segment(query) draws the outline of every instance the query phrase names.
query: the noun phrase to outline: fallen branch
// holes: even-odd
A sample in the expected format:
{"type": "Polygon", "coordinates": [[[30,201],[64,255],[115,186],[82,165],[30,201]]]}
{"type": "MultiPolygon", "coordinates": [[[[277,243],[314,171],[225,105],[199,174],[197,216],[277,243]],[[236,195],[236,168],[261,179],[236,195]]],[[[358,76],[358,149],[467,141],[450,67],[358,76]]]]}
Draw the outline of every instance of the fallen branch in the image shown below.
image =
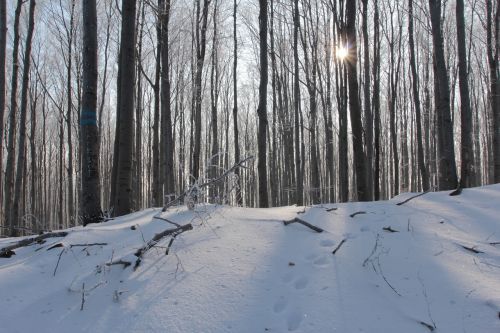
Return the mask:
{"type": "Polygon", "coordinates": [[[0,258],[9,258],[16,253],[12,250],[14,250],[21,247],[25,247],[34,243],[43,243],[44,240],[48,238],[64,237],[68,235],[68,232],[62,231],[57,232],[51,232],[40,235],[35,237],[27,238],[21,240],[13,244],[0,249],[0,258]]]}
{"type": "Polygon", "coordinates": [[[424,195],[432,191],[435,188],[430,188],[430,189],[424,192],[411,197],[403,201],[396,204],[396,205],[400,206],[414,199],[424,195]]]}
{"type": "Polygon", "coordinates": [[[134,254],[137,258],[134,267],[134,271],[140,265],[143,255],[153,247],[161,240],[165,237],[171,235],[175,237],[181,233],[187,231],[194,229],[193,228],[192,223],[187,224],[174,229],[168,229],[155,235],[146,245],[136,251],[134,254]]]}
{"type": "Polygon", "coordinates": [[[490,242],[489,245],[496,246],[496,245],[500,245],[500,242],[490,242]]]}
{"type": "Polygon", "coordinates": [[[338,209],[337,207],[334,207],[326,209],[326,212],[329,212],[334,211],[338,209]]]}
{"type": "Polygon", "coordinates": [[[353,213],[349,216],[352,218],[353,218],[357,215],[363,214],[367,214],[367,212],[363,211],[360,211],[353,213]]]}
{"type": "Polygon", "coordinates": [[[80,311],[83,311],[85,300],[85,283],[83,283],[82,288],[82,297],[80,311]]]}
{"type": "Polygon", "coordinates": [[[436,328],[431,325],[425,322],[421,321],[419,321],[420,324],[428,329],[429,329],[432,333],[435,329],[436,328]]]}
{"type": "Polygon", "coordinates": [[[121,265],[125,266],[122,268],[124,269],[131,265],[132,263],[129,261],[125,261],[120,259],[120,260],[112,262],[106,263],[106,266],[121,265]]]}
{"type": "Polygon", "coordinates": [[[400,232],[398,231],[394,229],[393,230],[391,226],[387,226],[389,227],[383,227],[383,230],[389,232],[393,233],[396,232],[400,232]]]}
{"type": "Polygon", "coordinates": [[[157,216],[153,217],[156,219],[157,219],[167,222],[178,227],[182,226],[181,225],[166,218],[161,217],[157,216]]]}
{"type": "Polygon", "coordinates": [[[72,244],[71,243],[70,248],[77,247],[82,247],[99,246],[104,246],[109,244],[107,243],[90,243],[86,244],[72,244]]]}
{"type": "Polygon", "coordinates": [[[459,244],[460,246],[466,250],[467,250],[476,254],[484,253],[483,251],[477,250],[475,246],[473,247],[469,247],[459,244]]]}
{"type": "Polygon", "coordinates": [[[60,262],[62,255],[65,251],[67,249],[63,249],[60,253],[58,257],[57,263],[54,270],[53,275],[54,277],[56,274],[56,272],[60,262]]]}
{"type": "MultiPolygon", "coordinates": [[[[238,168],[245,168],[244,164],[255,157],[250,156],[233,165],[230,169],[226,170],[223,174],[216,178],[208,181],[207,182],[197,186],[200,189],[213,185],[222,181],[234,171],[238,168]]],[[[163,206],[162,212],[165,212],[167,209],[175,204],[182,202],[187,195],[191,192],[191,188],[189,188],[186,190],[176,198],[170,201],[163,206]]]]}
{"type": "Polygon", "coordinates": [[[323,232],[324,230],[321,228],[313,225],[297,217],[294,218],[294,219],[286,221],[284,221],[284,225],[286,226],[293,223],[299,223],[319,233],[323,232]]]}
{"type": "Polygon", "coordinates": [[[337,247],[333,250],[332,254],[335,255],[336,253],[340,248],[346,241],[348,239],[342,239],[342,240],[337,247]]]}

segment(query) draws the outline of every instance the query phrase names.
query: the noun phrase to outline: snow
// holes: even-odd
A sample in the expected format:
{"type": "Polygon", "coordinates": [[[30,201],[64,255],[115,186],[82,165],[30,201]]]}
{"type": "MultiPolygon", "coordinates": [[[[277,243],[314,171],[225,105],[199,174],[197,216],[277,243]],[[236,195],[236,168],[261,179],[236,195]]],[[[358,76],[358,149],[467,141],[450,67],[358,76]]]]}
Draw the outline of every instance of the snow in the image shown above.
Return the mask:
{"type": "MultiPolygon", "coordinates": [[[[480,188],[466,189],[461,196],[450,197],[445,193],[428,193],[400,206],[395,204],[415,194],[406,193],[387,202],[331,204],[304,208],[298,207],[254,209],[207,205],[192,211],[180,208],[161,213],[160,209],[149,209],[104,223],[69,229],[69,235],[15,250],[16,256],[0,259],[0,332],[360,332],[431,332],[500,332],[500,245],[492,244],[500,241],[500,184],[480,188]],[[175,239],[169,254],[164,255],[169,237],[147,253],[137,270],[120,265],[106,266],[105,263],[121,259],[135,261],[133,253],[157,233],[174,226],[154,216],[160,216],[181,224],[192,223],[195,229],[183,233],[175,239]],[[326,230],[319,234],[297,222],[284,227],[283,221],[297,217],[326,230]],[[74,248],[70,244],[107,243],[102,245],[74,248]],[[64,246],[47,250],[50,246],[61,242],[64,246]],[[345,239],[335,256],[332,251],[345,239]],[[462,246],[485,252],[475,253],[462,246]],[[399,232],[384,231],[385,226],[399,232]],[[82,310],[82,290],[84,285],[84,302],[82,310]],[[361,210],[366,214],[350,215],[361,210]]],[[[16,240],[1,239],[0,248],[16,240]]]]}

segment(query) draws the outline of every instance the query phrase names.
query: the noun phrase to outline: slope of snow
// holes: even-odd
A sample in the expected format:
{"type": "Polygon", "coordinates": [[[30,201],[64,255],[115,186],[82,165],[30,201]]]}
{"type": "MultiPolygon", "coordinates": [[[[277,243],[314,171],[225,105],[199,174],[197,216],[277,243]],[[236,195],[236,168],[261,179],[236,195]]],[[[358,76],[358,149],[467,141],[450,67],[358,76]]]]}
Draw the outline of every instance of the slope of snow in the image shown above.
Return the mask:
{"type": "MultiPolygon", "coordinates": [[[[431,332],[500,332],[500,243],[500,209],[500,185],[465,190],[461,196],[451,197],[444,193],[429,193],[400,206],[395,204],[413,195],[408,193],[385,202],[336,204],[308,207],[300,214],[301,208],[250,209],[221,206],[200,206],[193,212],[180,208],[161,214],[159,209],[149,209],[101,224],[73,228],[65,238],[51,238],[45,243],[18,249],[12,258],[0,258],[0,332],[307,332],[431,332]],[[120,265],[106,266],[105,263],[121,259],[134,260],[134,252],[158,232],[175,226],[154,217],[161,216],[180,224],[192,223],[195,229],[183,233],[175,239],[169,254],[164,255],[169,237],[147,253],[137,270],[120,265]],[[283,221],[297,217],[326,230],[320,234],[296,222],[285,227],[283,221]],[[94,246],[70,246],[90,243],[108,243],[94,246]],[[62,247],[47,249],[58,242],[62,247]],[[463,246],[483,252],[476,254],[463,246]],[[336,253],[331,253],[345,240],[336,253]],[[398,232],[386,231],[387,226],[398,232]],[[350,215],[361,211],[365,214],[350,215]]],[[[16,240],[1,239],[0,248],[16,240]]]]}

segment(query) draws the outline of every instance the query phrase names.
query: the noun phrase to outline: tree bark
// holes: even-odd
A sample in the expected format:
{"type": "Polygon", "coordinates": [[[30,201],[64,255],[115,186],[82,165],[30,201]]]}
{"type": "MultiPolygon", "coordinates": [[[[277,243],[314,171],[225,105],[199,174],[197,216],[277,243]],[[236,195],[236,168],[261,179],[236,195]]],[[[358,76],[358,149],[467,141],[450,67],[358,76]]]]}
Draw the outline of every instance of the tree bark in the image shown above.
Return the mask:
{"type": "Polygon", "coordinates": [[[18,155],[13,205],[10,213],[11,217],[11,236],[17,236],[19,231],[15,227],[19,226],[19,218],[21,214],[19,205],[22,201],[21,194],[23,184],[26,180],[24,174],[26,147],[26,120],[28,100],[31,57],[32,41],[34,26],[34,15],[36,3],[35,0],[30,0],[29,13],[29,19],[27,35],[25,45],[22,82],[21,95],[20,115],[19,134],[18,147],[19,151],[18,155]]]}
{"type": "Polygon", "coordinates": [[[300,105],[299,67],[298,46],[298,37],[300,26],[300,20],[298,4],[298,0],[294,0],[294,13],[293,17],[294,27],[293,43],[294,61],[294,85],[293,89],[294,93],[294,122],[295,134],[294,138],[295,142],[295,161],[296,199],[296,203],[298,206],[302,206],[304,202],[303,192],[303,175],[301,171],[301,167],[300,136],[300,127],[299,123],[300,105]]]}
{"type": "Polygon", "coordinates": [[[456,0],[456,14],[457,36],[458,59],[459,75],[460,102],[461,106],[460,112],[461,116],[461,167],[460,186],[461,188],[470,187],[472,184],[471,176],[473,171],[473,166],[472,162],[474,159],[473,151],[472,128],[472,113],[470,101],[468,80],[467,59],[465,41],[465,28],[464,5],[464,0],[456,0]]]}
{"type": "Polygon", "coordinates": [[[349,94],[349,103],[351,123],[353,139],[354,163],[354,167],[356,179],[356,191],[358,201],[366,201],[370,199],[366,182],[366,172],[363,148],[363,129],[361,119],[361,110],[358,95],[357,66],[356,22],[356,1],[347,1],[346,6],[346,29],[349,48],[349,57],[347,63],[349,94]]]}
{"type": "Polygon", "coordinates": [[[80,123],[82,151],[81,166],[82,179],[81,206],[82,222],[84,226],[90,223],[100,222],[102,219],[100,191],[99,187],[100,183],[99,174],[99,134],[97,126],[97,86],[98,76],[97,72],[98,68],[97,43],[97,23],[96,0],[88,0],[83,3],[83,47],[82,51],[83,65],[83,88],[80,123]]]}
{"type": "Polygon", "coordinates": [[[438,190],[444,190],[454,189],[457,185],[457,177],[453,136],[453,126],[450,107],[450,91],[444,53],[443,39],[441,27],[441,0],[429,0],[429,4],[431,20],[434,51],[434,71],[436,83],[435,99],[437,118],[438,148],[438,154],[439,158],[438,165],[438,190]]]}
{"type": "Polygon", "coordinates": [[[132,209],[132,169],[133,147],[133,142],[134,100],[135,72],[136,53],[135,48],[136,0],[122,0],[122,28],[121,33],[120,56],[121,77],[120,84],[120,97],[119,120],[117,123],[117,132],[119,141],[118,148],[116,195],[114,207],[114,216],[120,216],[130,213],[132,209]]]}
{"type": "Polygon", "coordinates": [[[414,30],[413,19],[413,0],[409,0],[408,3],[409,19],[408,23],[409,39],[410,64],[412,76],[412,90],[415,110],[416,128],[417,152],[419,171],[420,169],[422,190],[426,192],[429,188],[429,177],[424,157],[422,128],[420,99],[418,85],[419,84],[417,71],[415,55],[414,30]]]}
{"type": "Polygon", "coordinates": [[[11,213],[13,200],[15,159],[16,144],[15,143],[16,133],[17,99],[18,82],[19,60],[19,25],[21,10],[22,10],[23,0],[18,0],[14,20],[14,28],[13,35],[14,37],[13,44],[11,90],[10,103],[9,126],[8,139],[5,181],[4,188],[5,186],[4,216],[5,214],[6,225],[10,228],[14,227],[11,213]]]}
{"type": "Polygon", "coordinates": [[[260,11],[259,12],[259,26],[260,48],[260,73],[259,96],[259,103],[257,111],[258,117],[258,163],[259,193],[259,208],[265,208],[269,207],[267,180],[267,127],[268,123],[267,116],[267,95],[268,73],[267,35],[268,25],[268,5],[267,0],[259,0],[260,11]]]}

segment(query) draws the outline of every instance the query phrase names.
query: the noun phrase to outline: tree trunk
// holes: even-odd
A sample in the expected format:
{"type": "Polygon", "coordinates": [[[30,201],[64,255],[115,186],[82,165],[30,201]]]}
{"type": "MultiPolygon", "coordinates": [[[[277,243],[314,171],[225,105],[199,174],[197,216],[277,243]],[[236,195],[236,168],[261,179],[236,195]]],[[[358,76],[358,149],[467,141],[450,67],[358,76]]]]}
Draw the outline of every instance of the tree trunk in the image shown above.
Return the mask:
{"type": "Polygon", "coordinates": [[[195,103],[194,126],[194,143],[193,162],[191,174],[197,181],[200,176],[200,164],[201,142],[201,118],[202,96],[202,74],[206,49],[206,38],[208,15],[208,8],[211,0],[204,0],[203,11],[200,15],[200,0],[197,1],[196,39],[196,61],[195,88],[195,103]]]}
{"type": "Polygon", "coordinates": [[[468,79],[467,60],[465,41],[465,29],[464,6],[463,0],[456,0],[456,14],[457,36],[458,59],[459,75],[459,83],[461,107],[461,166],[460,187],[470,187],[472,180],[470,177],[473,171],[473,165],[472,163],[474,159],[473,152],[472,127],[472,114],[470,102],[468,79]]]}
{"type": "Polygon", "coordinates": [[[159,178],[164,180],[164,195],[170,195],[175,193],[173,159],[173,140],[172,135],[171,104],[170,78],[169,49],[169,34],[170,0],[165,0],[165,8],[161,8],[161,16],[162,20],[161,31],[162,38],[161,43],[161,114],[161,151],[160,156],[164,158],[161,161],[161,168],[162,176],[159,178]]]}
{"type": "MultiPolygon", "coordinates": [[[[234,153],[235,163],[239,163],[240,159],[239,135],[238,126],[238,104],[237,73],[238,54],[237,49],[237,0],[234,0],[233,11],[233,36],[234,52],[233,75],[233,117],[234,149],[234,153]]],[[[236,179],[236,201],[238,206],[241,206],[243,204],[243,200],[241,192],[241,188],[240,171],[238,167],[235,171],[236,179]]]]}
{"type": "Polygon", "coordinates": [[[423,142],[422,127],[420,98],[418,88],[418,83],[419,85],[415,55],[415,50],[413,20],[413,0],[408,0],[409,22],[408,21],[409,38],[410,65],[412,76],[412,90],[415,110],[416,128],[417,152],[419,171],[420,169],[422,189],[425,193],[429,188],[429,178],[425,160],[424,157],[423,142]]]}
{"type": "Polygon", "coordinates": [[[118,152],[116,184],[116,195],[114,207],[114,216],[120,216],[130,213],[132,208],[132,169],[133,147],[133,142],[134,100],[135,72],[135,42],[136,0],[122,0],[122,23],[120,51],[120,66],[121,75],[120,86],[119,121],[117,122],[118,146],[118,152]]]}
{"type": "Polygon", "coordinates": [[[364,66],[364,96],[365,124],[365,137],[366,159],[366,176],[368,200],[373,200],[373,119],[370,100],[370,61],[369,46],[368,23],[368,0],[362,0],[363,6],[362,14],[363,20],[362,24],[363,36],[364,66]]]}
{"type": "Polygon", "coordinates": [[[298,0],[294,0],[294,13],[293,17],[294,27],[293,43],[294,61],[294,85],[293,89],[294,93],[294,118],[295,138],[294,136],[295,144],[295,171],[296,187],[295,191],[296,195],[296,203],[298,206],[302,206],[304,202],[303,192],[303,175],[301,171],[301,162],[300,141],[300,127],[299,123],[300,105],[299,67],[298,46],[298,37],[300,26],[300,21],[298,0]]]}
{"type": "Polygon", "coordinates": [[[268,123],[267,116],[267,95],[268,73],[267,35],[268,23],[268,5],[267,0],[259,0],[260,9],[259,14],[260,59],[260,73],[259,96],[259,103],[257,111],[258,117],[258,163],[259,193],[259,208],[266,208],[269,206],[267,182],[267,147],[267,127],[268,123]]]}
{"type": "Polygon", "coordinates": [[[5,214],[6,225],[10,228],[15,227],[11,218],[11,215],[13,199],[14,181],[15,155],[16,144],[15,143],[16,133],[17,99],[18,82],[19,60],[19,23],[23,2],[23,0],[18,0],[14,20],[14,30],[13,34],[14,38],[13,43],[12,68],[11,90],[10,103],[9,125],[8,140],[5,182],[4,186],[5,188],[4,216],[5,214]]]}
{"type": "Polygon", "coordinates": [[[491,112],[493,120],[493,133],[494,179],[494,183],[500,183],[500,86],[499,63],[500,41],[500,0],[497,0],[497,10],[495,16],[492,12],[492,4],[491,0],[486,0],[486,16],[487,21],[486,25],[487,33],[487,55],[489,68],[490,84],[490,100],[491,112]],[[494,15],[495,25],[492,24],[492,16],[494,15]]]}
{"type": "Polygon", "coordinates": [[[356,1],[347,1],[346,6],[346,29],[349,48],[349,58],[347,63],[349,94],[349,103],[351,123],[353,139],[354,163],[354,167],[356,179],[356,189],[358,201],[366,201],[370,199],[366,182],[366,172],[363,148],[363,131],[361,119],[361,110],[358,95],[357,66],[356,22],[356,1]]]}
{"type": "MultiPolygon", "coordinates": [[[[20,115],[19,134],[18,148],[19,150],[17,162],[16,178],[15,182],[14,199],[11,212],[11,218],[12,226],[19,226],[19,218],[21,214],[19,205],[22,201],[21,193],[23,185],[25,181],[24,173],[26,148],[26,119],[29,88],[30,68],[31,58],[32,40],[34,28],[34,24],[35,0],[30,0],[29,17],[28,29],[26,38],[23,68],[21,95],[20,115]]],[[[11,236],[17,236],[17,229],[11,227],[11,236]]]]}
{"type": "MultiPolygon", "coordinates": [[[[0,206],[2,206],[3,191],[2,190],[3,174],[2,169],[3,171],[3,152],[4,124],[5,106],[6,88],[5,90],[6,62],[6,44],[7,32],[6,1],[0,1],[0,206]]],[[[0,221],[6,221],[2,216],[0,211],[0,221]]]]}
{"type": "Polygon", "coordinates": [[[97,51],[97,25],[96,0],[88,0],[83,3],[83,56],[83,83],[82,106],[80,122],[82,150],[82,163],[81,167],[82,179],[81,205],[82,223],[84,225],[101,221],[102,217],[99,184],[99,135],[96,121],[97,101],[98,60],[97,51]]]}
{"type": "Polygon", "coordinates": [[[457,178],[453,136],[453,126],[450,108],[450,92],[445,60],[444,55],[443,37],[441,27],[441,0],[429,0],[430,11],[434,52],[434,71],[436,82],[435,100],[437,117],[438,147],[438,154],[439,158],[438,167],[438,186],[439,190],[448,190],[457,187],[457,178]]]}

